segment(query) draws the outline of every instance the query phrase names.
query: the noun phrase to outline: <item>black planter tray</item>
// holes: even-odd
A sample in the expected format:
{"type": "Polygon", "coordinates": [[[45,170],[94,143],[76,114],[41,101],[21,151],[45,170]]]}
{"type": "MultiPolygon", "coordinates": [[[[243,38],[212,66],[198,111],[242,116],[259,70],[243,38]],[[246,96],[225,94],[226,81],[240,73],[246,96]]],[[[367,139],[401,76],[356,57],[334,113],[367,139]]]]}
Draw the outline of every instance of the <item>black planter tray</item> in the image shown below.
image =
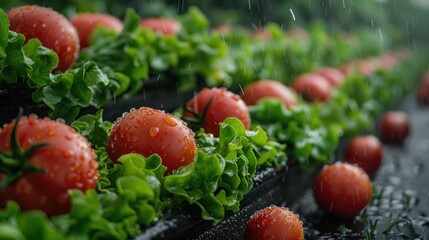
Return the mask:
{"type": "MultiPolygon", "coordinates": [[[[178,80],[168,81],[167,77],[152,77],[144,82],[144,87],[140,92],[131,98],[125,99],[112,100],[104,106],[103,116],[104,120],[113,121],[132,108],[138,108],[144,106],[163,110],[170,112],[175,110],[188,100],[200,89],[204,86],[204,81],[199,78],[195,90],[189,91],[178,91],[178,80]]],[[[50,108],[42,103],[35,103],[31,98],[32,93],[30,89],[21,87],[13,87],[5,86],[0,84],[0,108],[2,111],[0,114],[0,124],[8,123],[18,115],[20,107],[24,110],[25,115],[32,113],[42,117],[48,116],[50,108]]],[[[79,116],[95,113],[98,110],[92,107],[82,108],[79,116]]]]}

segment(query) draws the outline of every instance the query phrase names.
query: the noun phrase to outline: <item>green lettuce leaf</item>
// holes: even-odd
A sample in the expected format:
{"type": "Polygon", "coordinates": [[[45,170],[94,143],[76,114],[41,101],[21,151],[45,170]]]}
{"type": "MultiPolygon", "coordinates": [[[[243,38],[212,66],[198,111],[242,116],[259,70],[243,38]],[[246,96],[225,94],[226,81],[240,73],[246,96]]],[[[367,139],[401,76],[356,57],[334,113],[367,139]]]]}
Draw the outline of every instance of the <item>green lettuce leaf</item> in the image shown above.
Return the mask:
{"type": "Polygon", "coordinates": [[[246,193],[252,189],[254,179],[258,165],[277,165],[284,164],[286,159],[284,152],[284,146],[272,144],[269,140],[265,132],[260,128],[254,131],[245,130],[243,125],[237,118],[229,118],[220,124],[220,137],[214,139],[212,135],[201,132],[197,133],[197,143],[206,143],[200,146],[197,156],[194,162],[165,177],[164,182],[164,186],[167,191],[172,194],[174,205],[178,205],[182,202],[198,205],[202,212],[202,217],[207,220],[211,220],[216,223],[225,217],[225,211],[231,210],[235,212],[239,210],[240,202],[246,193]]]}

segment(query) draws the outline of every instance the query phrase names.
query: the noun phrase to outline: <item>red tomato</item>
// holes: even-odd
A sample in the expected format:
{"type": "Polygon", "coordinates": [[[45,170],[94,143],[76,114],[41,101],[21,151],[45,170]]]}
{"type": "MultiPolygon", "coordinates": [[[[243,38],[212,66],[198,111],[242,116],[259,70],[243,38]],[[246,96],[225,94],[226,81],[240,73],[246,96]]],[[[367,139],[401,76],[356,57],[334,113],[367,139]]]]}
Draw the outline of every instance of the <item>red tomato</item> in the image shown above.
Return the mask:
{"type": "Polygon", "coordinates": [[[344,81],[345,77],[343,73],[339,70],[335,68],[329,67],[325,67],[323,68],[317,69],[313,72],[325,78],[332,87],[334,87],[338,86],[344,81]]]}
{"type": "Polygon", "coordinates": [[[77,58],[80,48],[78,35],[72,24],[62,15],[51,9],[38,6],[26,5],[12,9],[7,13],[10,24],[10,30],[23,34],[27,39],[36,38],[41,41],[42,45],[56,52],[59,58],[59,62],[57,70],[61,71],[65,71],[71,67],[77,58]]]}
{"type": "Polygon", "coordinates": [[[306,100],[310,102],[314,102],[318,101],[321,102],[325,102],[329,100],[331,96],[332,89],[330,85],[326,79],[316,74],[308,73],[300,76],[292,82],[292,88],[296,91],[306,100]]]}
{"type": "Polygon", "coordinates": [[[369,135],[365,136],[361,136],[355,137],[351,139],[346,147],[344,154],[346,161],[356,164],[365,170],[369,175],[377,171],[381,164],[383,155],[382,144],[375,136],[369,135]]]}
{"type": "Polygon", "coordinates": [[[382,55],[379,57],[380,64],[382,68],[389,69],[396,65],[398,61],[398,57],[394,54],[391,53],[387,53],[382,55]]]}
{"type": "Polygon", "coordinates": [[[410,131],[410,123],[407,114],[403,112],[399,111],[391,111],[384,114],[381,119],[380,126],[381,135],[383,140],[390,143],[400,143],[404,141],[408,135],[410,131]]]}
{"type": "Polygon", "coordinates": [[[173,171],[194,161],[196,154],[196,144],[192,130],[188,128],[184,122],[170,114],[163,111],[145,107],[126,113],[115,122],[109,135],[107,150],[109,156],[114,162],[122,155],[135,152],[147,157],[153,154],[158,154],[162,159],[162,164],[167,167],[166,173],[170,173],[173,171]]]}
{"type": "Polygon", "coordinates": [[[346,64],[345,64],[339,67],[339,70],[346,76],[350,75],[354,70],[355,68],[355,62],[351,62],[346,64]]]}
{"type": "Polygon", "coordinates": [[[427,71],[423,76],[421,79],[421,80],[417,89],[417,99],[419,103],[424,104],[429,104],[429,71],[427,71]]]}
{"type": "Polygon", "coordinates": [[[335,163],[324,168],[318,175],[315,181],[313,190],[315,199],[321,210],[331,215],[343,218],[354,218],[363,209],[368,205],[372,194],[372,184],[368,176],[362,168],[348,163],[335,163]]]}
{"type": "Polygon", "coordinates": [[[266,208],[258,211],[257,211],[246,224],[244,235],[244,240],[266,240],[271,239],[294,240],[304,240],[304,235],[303,224],[300,220],[298,215],[286,208],[275,206],[270,206],[266,208]]]}
{"type": "MultiPolygon", "coordinates": [[[[32,165],[43,169],[44,173],[35,173],[27,174],[5,188],[0,190],[0,206],[4,206],[8,200],[13,200],[17,202],[23,210],[40,209],[50,216],[66,213],[70,211],[70,201],[68,193],[69,189],[77,189],[84,192],[88,189],[94,189],[99,176],[97,172],[98,165],[94,151],[88,141],[69,126],[61,122],[48,119],[38,119],[34,114],[29,117],[22,117],[19,122],[17,128],[17,140],[24,151],[28,149],[35,144],[42,143],[51,144],[38,149],[28,158],[28,162],[32,165]]],[[[0,133],[0,151],[7,152],[11,152],[11,147],[10,138],[15,120],[4,128],[0,133]]],[[[0,174],[0,180],[4,179],[5,175],[0,174]]]]}
{"type": "Polygon", "coordinates": [[[370,59],[366,59],[364,60],[360,60],[356,61],[346,64],[341,67],[340,66],[340,70],[345,76],[349,75],[353,72],[357,71],[358,73],[363,75],[366,76],[373,74],[379,67],[379,65],[376,60],[370,59]]]}
{"type": "Polygon", "coordinates": [[[250,84],[246,86],[241,96],[244,101],[247,105],[256,105],[259,100],[266,97],[272,97],[280,99],[284,103],[285,107],[289,107],[296,106],[298,103],[294,94],[288,87],[277,81],[273,80],[260,80],[250,84]]]}
{"type": "MultiPolygon", "coordinates": [[[[190,109],[199,114],[202,114],[206,108],[205,115],[202,120],[205,132],[210,133],[217,137],[219,136],[219,124],[229,117],[235,117],[241,121],[246,129],[249,129],[251,124],[250,115],[246,105],[239,95],[237,95],[229,91],[225,88],[204,88],[187,103],[187,108],[190,109]]],[[[196,118],[193,114],[188,111],[184,111],[183,116],[186,118],[196,118]]]]}
{"type": "Polygon", "coordinates": [[[252,32],[252,36],[256,38],[265,42],[269,41],[271,38],[271,33],[265,28],[259,28],[253,31],[252,32]]]}
{"type": "Polygon", "coordinates": [[[212,30],[215,32],[221,34],[228,34],[232,32],[233,31],[233,27],[230,25],[226,24],[222,24],[217,26],[212,30]]]}
{"type": "Polygon", "coordinates": [[[153,17],[155,18],[150,18],[142,19],[140,23],[141,27],[152,30],[153,32],[160,33],[164,35],[177,35],[181,28],[181,24],[177,20],[160,17],[157,18],[153,17]]]}
{"type": "Polygon", "coordinates": [[[97,27],[101,27],[114,30],[119,33],[123,30],[123,25],[121,20],[111,15],[106,14],[94,13],[81,13],[72,18],[71,22],[76,29],[78,33],[80,40],[80,44],[81,48],[85,48],[89,46],[89,41],[92,33],[97,27]]]}

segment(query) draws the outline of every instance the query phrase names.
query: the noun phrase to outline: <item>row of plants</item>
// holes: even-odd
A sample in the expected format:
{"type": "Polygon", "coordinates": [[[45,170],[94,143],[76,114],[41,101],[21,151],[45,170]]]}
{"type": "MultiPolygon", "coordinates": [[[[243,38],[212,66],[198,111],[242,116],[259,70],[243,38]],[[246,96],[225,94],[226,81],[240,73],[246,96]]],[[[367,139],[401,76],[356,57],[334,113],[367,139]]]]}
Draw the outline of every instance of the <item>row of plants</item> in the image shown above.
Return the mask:
{"type": "MultiPolygon", "coordinates": [[[[187,165],[174,170],[165,165],[166,159],[157,153],[146,157],[136,153],[125,154],[114,160],[109,152],[113,129],[120,124],[103,120],[102,111],[76,119],[80,109],[90,106],[100,108],[114,96],[130,97],[139,91],[145,79],[162,74],[164,79],[177,79],[184,90],[195,88],[195,81],[203,80],[206,86],[226,86],[234,90],[262,78],[271,78],[286,84],[292,83],[295,77],[324,65],[340,65],[356,59],[379,54],[383,49],[363,39],[352,43],[328,36],[320,24],[311,29],[308,41],[286,38],[279,26],[271,25],[267,28],[271,38],[264,40],[253,37],[245,30],[222,34],[210,31],[207,19],[195,8],[181,20],[183,28],[178,36],[162,36],[139,28],[139,17],[132,11],[128,12],[123,31],[118,34],[100,30],[93,35],[93,45],[83,51],[72,69],[63,73],[52,73],[58,63],[56,54],[42,46],[38,40],[29,40],[26,44],[23,36],[7,29],[7,16],[0,13],[2,37],[0,54],[1,84],[28,88],[35,101],[44,103],[52,109],[51,118],[63,117],[74,129],[91,142],[96,154],[98,178],[96,189],[70,191],[70,209],[64,213],[48,217],[41,211],[21,211],[18,203],[9,201],[0,212],[0,232],[5,238],[16,239],[36,238],[123,239],[138,236],[147,226],[162,218],[169,209],[180,208],[185,204],[198,205],[203,219],[218,223],[228,211],[237,212],[240,208],[240,201],[252,188],[256,172],[267,167],[279,167],[289,161],[298,161],[301,168],[310,171],[321,164],[333,161],[333,154],[342,138],[372,128],[374,118],[415,88],[425,63],[418,55],[409,55],[393,68],[383,69],[377,66],[374,74],[366,75],[354,70],[341,85],[333,90],[328,102],[308,103],[297,94],[299,105],[288,109],[277,99],[265,99],[248,108],[253,126],[248,127],[236,118],[230,118],[221,123],[218,137],[200,128],[194,131],[196,145],[195,159],[187,165]]],[[[11,134],[3,142],[17,146],[15,135],[11,134]]],[[[123,118],[134,118],[141,108],[124,114],[123,118]]],[[[2,154],[2,164],[10,163],[8,154],[2,154]]],[[[175,119],[182,117],[183,109],[178,109],[175,119]]],[[[156,137],[159,129],[149,133],[156,137]]],[[[11,123],[7,128],[10,133],[13,128],[11,123]]],[[[1,171],[7,176],[11,171],[1,171]]]]}
{"type": "Polygon", "coordinates": [[[178,91],[182,92],[189,91],[197,86],[198,81],[208,86],[223,86],[236,89],[241,85],[263,78],[276,79],[288,84],[293,77],[323,65],[334,66],[356,58],[362,58],[378,54],[384,49],[382,44],[374,35],[362,34],[360,39],[352,43],[342,40],[340,36],[328,36],[322,24],[317,24],[309,30],[308,40],[292,39],[284,35],[279,25],[271,24],[267,30],[271,37],[267,42],[253,37],[248,30],[243,29],[224,34],[213,32],[206,17],[195,7],[179,19],[182,27],[177,36],[165,36],[140,28],[140,17],[130,9],[124,21],[124,30],[118,34],[112,31],[100,30],[93,34],[93,44],[82,51],[72,68],[63,73],[53,71],[58,63],[55,53],[44,48],[38,40],[34,39],[26,42],[23,36],[7,29],[8,23],[6,14],[1,14],[2,36],[9,37],[3,39],[2,44],[3,52],[0,83],[3,88],[14,88],[27,91],[34,102],[48,105],[51,118],[64,118],[68,123],[77,117],[82,108],[91,107],[100,108],[113,99],[127,99],[139,93],[147,80],[155,78],[173,85],[178,84],[178,91]]]}

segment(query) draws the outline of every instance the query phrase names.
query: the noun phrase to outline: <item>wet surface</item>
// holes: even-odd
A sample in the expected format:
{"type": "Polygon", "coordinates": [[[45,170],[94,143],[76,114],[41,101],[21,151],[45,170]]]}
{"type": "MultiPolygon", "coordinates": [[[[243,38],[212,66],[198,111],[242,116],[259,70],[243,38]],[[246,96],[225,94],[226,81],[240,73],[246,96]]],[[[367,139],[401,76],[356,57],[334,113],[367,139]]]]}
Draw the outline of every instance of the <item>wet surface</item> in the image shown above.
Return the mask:
{"type": "Polygon", "coordinates": [[[406,142],[401,145],[384,144],[383,149],[384,154],[382,166],[372,178],[375,191],[373,199],[369,207],[364,210],[358,217],[349,221],[342,221],[325,216],[317,207],[314,201],[311,188],[307,190],[302,199],[290,207],[300,215],[305,227],[306,239],[425,239],[429,238],[429,147],[429,107],[420,106],[416,104],[415,97],[411,94],[397,109],[407,113],[411,121],[412,131],[406,142]]]}

